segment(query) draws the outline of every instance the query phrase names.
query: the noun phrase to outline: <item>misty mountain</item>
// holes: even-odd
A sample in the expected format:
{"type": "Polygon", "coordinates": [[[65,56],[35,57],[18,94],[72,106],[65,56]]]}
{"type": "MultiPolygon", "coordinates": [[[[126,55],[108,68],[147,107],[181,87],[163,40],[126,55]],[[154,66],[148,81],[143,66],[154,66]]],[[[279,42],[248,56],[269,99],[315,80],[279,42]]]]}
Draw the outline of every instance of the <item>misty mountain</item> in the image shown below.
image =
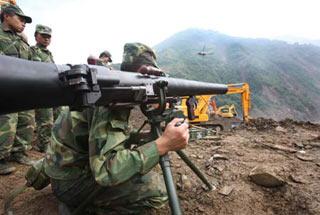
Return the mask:
{"type": "Polygon", "coordinates": [[[285,41],[292,44],[296,43],[299,44],[309,44],[317,46],[320,46],[320,40],[312,40],[301,37],[287,36],[280,36],[275,39],[285,41]]]}
{"type": "MultiPolygon", "coordinates": [[[[291,118],[298,120],[320,121],[320,112],[319,108],[320,102],[320,47],[312,45],[291,44],[282,41],[262,39],[253,39],[233,37],[209,30],[193,29],[188,29],[172,36],[166,40],[155,46],[157,52],[159,65],[172,76],[182,78],[221,83],[231,83],[248,82],[251,88],[252,108],[251,115],[255,117],[262,116],[276,119],[291,118]],[[207,55],[202,56],[197,53],[203,50],[207,55]]],[[[237,103],[239,106],[239,96],[223,96],[220,103],[237,103]]]]}

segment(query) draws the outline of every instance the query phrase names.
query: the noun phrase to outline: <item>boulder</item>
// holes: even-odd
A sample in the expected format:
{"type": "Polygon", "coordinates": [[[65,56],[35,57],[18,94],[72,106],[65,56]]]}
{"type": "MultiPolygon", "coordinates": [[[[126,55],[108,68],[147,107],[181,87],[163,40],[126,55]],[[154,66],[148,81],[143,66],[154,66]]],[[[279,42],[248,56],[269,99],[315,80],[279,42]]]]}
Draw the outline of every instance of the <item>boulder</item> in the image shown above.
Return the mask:
{"type": "Polygon", "coordinates": [[[250,171],[249,177],[252,181],[253,182],[258,185],[270,188],[275,187],[277,187],[285,185],[286,182],[279,176],[276,174],[274,172],[271,168],[265,167],[261,167],[257,166],[250,171]]]}

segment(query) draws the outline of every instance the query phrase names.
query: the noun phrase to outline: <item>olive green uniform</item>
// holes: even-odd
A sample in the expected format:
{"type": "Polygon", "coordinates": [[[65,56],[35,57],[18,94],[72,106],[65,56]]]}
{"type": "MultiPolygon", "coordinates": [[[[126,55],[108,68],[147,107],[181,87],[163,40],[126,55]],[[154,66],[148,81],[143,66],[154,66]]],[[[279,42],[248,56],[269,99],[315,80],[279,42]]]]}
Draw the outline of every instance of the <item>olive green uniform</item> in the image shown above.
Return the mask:
{"type": "MultiPolygon", "coordinates": [[[[30,110],[17,113],[8,114],[0,116],[0,160],[9,157],[11,153],[16,152],[24,152],[31,148],[31,143],[33,135],[34,129],[34,111],[30,110]]],[[[31,60],[33,55],[30,46],[18,35],[16,33],[6,29],[5,30],[1,24],[0,27],[0,54],[24,59],[31,60]]]]}
{"type": "Polygon", "coordinates": [[[159,154],[155,142],[150,142],[130,150],[130,145],[127,141],[129,136],[128,123],[128,118],[131,110],[127,108],[113,110],[103,107],[98,107],[93,109],[87,109],[82,112],[72,112],[66,109],[61,114],[54,124],[52,136],[52,142],[47,151],[45,162],[45,171],[47,175],[51,177],[51,182],[53,191],[59,200],[65,203],[71,208],[75,208],[84,203],[91,193],[96,193],[95,197],[91,199],[89,208],[95,208],[106,212],[115,211],[119,213],[137,213],[143,209],[148,208],[159,208],[167,201],[167,197],[165,187],[161,176],[150,170],[159,163],[159,154]]]}
{"type": "MultiPolygon", "coordinates": [[[[47,147],[48,144],[50,143],[51,131],[53,124],[53,109],[51,108],[44,108],[42,109],[36,109],[35,112],[35,119],[37,127],[37,134],[38,138],[37,145],[40,151],[45,151],[47,147]]],[[[46,48],[44,47],[39,44],[35,45],[37,46],[32,46],[34,53],[32,60],[50,63],[54,63],[53,57],[51,52],[46,48]]]]}

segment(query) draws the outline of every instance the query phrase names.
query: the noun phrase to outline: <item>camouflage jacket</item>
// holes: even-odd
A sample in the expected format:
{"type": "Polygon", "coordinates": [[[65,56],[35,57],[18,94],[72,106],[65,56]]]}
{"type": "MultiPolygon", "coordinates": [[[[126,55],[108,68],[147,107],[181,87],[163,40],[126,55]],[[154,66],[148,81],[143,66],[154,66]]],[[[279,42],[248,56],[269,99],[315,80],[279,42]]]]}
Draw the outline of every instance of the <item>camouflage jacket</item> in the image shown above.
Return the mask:
{"type": "Polygon", "coordinates": [[[98,60],[97,63],[97,65],[106,67],[110,69],[111,71],[113,69],[111,65],[107,63],[103,62],[100,60],[98,60]]]}
{"type": "Polygon", "coordinates": [[[47,151],[45,162],[45,168],[46,174],[52,178],[60,180],[72,180],[77,179],[80,175],[89,173],[93,175],[96,181],[103,186],[113,186],[124,182],[136,175],[141,174],[145,174],[151,170],[159,161],[159,154],[155,142],[150,142],[138,147],[132,149],[126,148],[129,135],[128,128],[128,118],[130,113],[130,109],[111,110],[105,107],[98,107],[93,109],[87,109],[82,112],[64,110],[57,119],[53,128],[52,137],[52,141],[47,151]]]}
{"type": "Polygon", "coordinates": [[[34,53],[32,60],[37,61],[50,63],[54,63],[53,56],[51,52],[46,48],[38,44],[36,45],[31,47],[34,53]]]}
{"type": "Polygon", "coordinates": [[[0,26],[0,54],[15,57],[24,59],[31,60],[33,53],[28,43],[23,40],[21,36],[20,36],[16,33],[6,29],[1,25],[0,26]]]}

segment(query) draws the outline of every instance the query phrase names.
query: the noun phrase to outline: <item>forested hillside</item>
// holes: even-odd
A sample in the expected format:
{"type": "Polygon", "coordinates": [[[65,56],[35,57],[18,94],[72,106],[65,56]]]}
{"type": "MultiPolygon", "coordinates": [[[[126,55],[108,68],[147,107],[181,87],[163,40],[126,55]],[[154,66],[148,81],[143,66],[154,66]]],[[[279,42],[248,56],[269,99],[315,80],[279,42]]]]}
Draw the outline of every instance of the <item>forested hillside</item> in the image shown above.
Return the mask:
{"type": "MultiPolygon", "coordinates": [[[[190,29],[176,34],[159,44],[155,48],[157,52],[159,65],[168,72],[171,76],[198,80],[222,83],[229,83],[248,82],[251,88],[252,108],[251,114],[255,117],[260,116],[273,118],[276,119],[291,118],[298,120],[320,121],[320,47],[309,45],[289,44],[285,42],[265,39],[250,39],[233,37],[221,34],[210,30],[190,29]],[[202,50],[206,55],[198,55],[202,50]]],[[[224,96],[223,102],[229,103],[238,100],[235,96],[224,96]],[[235,100],[230,102],[230,98],[235,100]]]]}

